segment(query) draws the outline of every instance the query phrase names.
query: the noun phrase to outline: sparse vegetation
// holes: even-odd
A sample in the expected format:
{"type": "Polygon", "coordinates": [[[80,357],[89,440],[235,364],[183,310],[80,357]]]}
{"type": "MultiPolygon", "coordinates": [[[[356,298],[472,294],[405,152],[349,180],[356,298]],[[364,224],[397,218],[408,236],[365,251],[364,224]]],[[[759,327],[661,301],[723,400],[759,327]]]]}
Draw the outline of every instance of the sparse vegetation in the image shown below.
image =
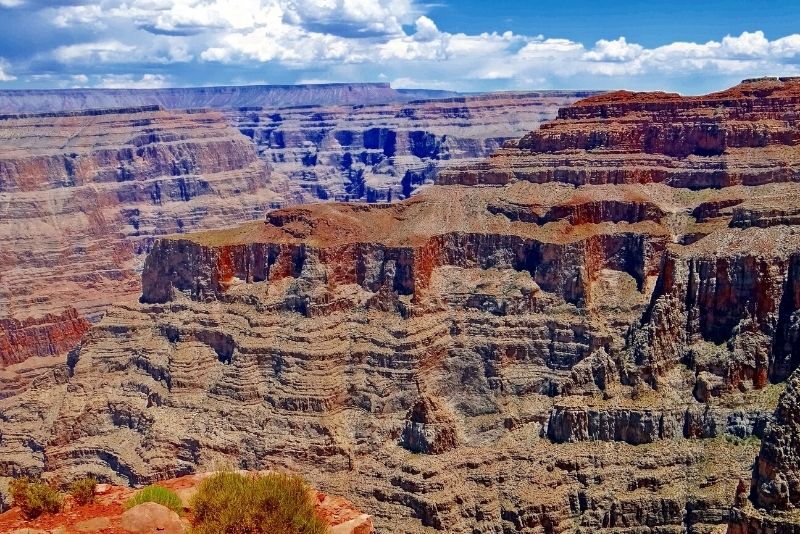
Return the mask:
{"type": "Polygon", "coordinates": [[[173,491],[164,487],[155,485],[151,485],[142,489],[132,496],[125,504],[125,508],[129,509],[140,504],[147,502],[153,502],[169,508],[179,515],[183,514],[183,505],[179,496],[173,491]]]}
{"type": "Polygon", "coordinates": [[[192,501],[195,523],[192,534],[322,534],[328,531],[328,525],[316,515],[313,500],[308,487],[300,477],[277,474],[270,474],[262,476],[246,476],[231,472],[223,472],[214,475],[202,483],[192,501]]]}
{"type": "Polygon", "coordinates": [[[84,477],[73,482],[69,488],[69,492],[77,504],[82,505],[86,505],[92,503],[94,500],[94,491],[98,481],[92,477],[84,477]]]}
{"type": "Polygon", "coordinates": [[[57,513],[62,509],[63,501],[62,495],[56,490],[52,488],[44,482],[32,480],[28,478],[20,478],[12,481],[10,485],[10,491],[12,499],[14,505],[19,507],[22,513],[26,518],[33,519],[45,513],[52,514],[57,513]]]}
{"type": "Polygon", "coordinates": [[[733,435],[729,434],[725,434],[725,439],[727,442],[737,446],[760,446],[761,440],[758,436],[752,435],[745,437],[740,437],[733,435]]]}

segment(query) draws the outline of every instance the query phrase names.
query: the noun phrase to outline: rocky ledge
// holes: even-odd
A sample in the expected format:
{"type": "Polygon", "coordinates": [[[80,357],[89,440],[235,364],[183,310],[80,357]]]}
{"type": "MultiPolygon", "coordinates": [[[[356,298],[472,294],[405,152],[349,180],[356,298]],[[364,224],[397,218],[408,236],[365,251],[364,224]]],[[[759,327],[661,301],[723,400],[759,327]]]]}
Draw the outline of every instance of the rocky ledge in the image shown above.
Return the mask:
{"type": "Polygon", "coordinates": [[[395,532],[577,532],[718,533],[739,516],[740,481],[752,478],[753,458],[762,451],[757,485],[776,495],[792,495],[772,473],[781,469],[789,487],[794,464],[769,447],[794,431],[791,415],[775,406],[798,362],[800,228],[793,214],[800,192],[794,173],[799,140],[770,132],[790,131],[800,104],[800,82],[774,80],[751,82],[720,94],[694,98],[654,94],[613,94],[576,103],[552,122],[485,162],[442,173],[442,182],[393,205],[320,204],[270,211],[263,222],[158,240],[144,264],[141,301],[116,304],[86,335],[62,374],[0,403],[2,474],[43,473],[67,480],[88,472],[110,481],[138,484],[194,472],[223,461],[247,469],[289,468],[374,514],[377,528],[395,532]],[[706,148],[714,143],[697,134],[699,150],[689,154],[656,142],[619,144],[616,139],[660,134],[711,126],[727,141],[721,154],[706,148]],[[760,142],[749,142],[741,131],[764,131],[760,142]],[[550,146],[530,140],[550,134],[559,140],[550,146]],[[619,138],[601,132],[628,131],[619,138]]]}

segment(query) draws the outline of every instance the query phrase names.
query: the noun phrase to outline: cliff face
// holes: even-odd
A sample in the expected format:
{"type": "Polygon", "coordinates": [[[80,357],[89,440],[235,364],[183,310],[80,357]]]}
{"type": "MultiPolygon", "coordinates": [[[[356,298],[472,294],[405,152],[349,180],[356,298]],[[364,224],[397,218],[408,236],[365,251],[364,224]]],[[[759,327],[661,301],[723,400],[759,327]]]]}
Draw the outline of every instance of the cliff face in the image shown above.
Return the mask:
{"type": "Polygon", "coordinates": [[[530,133],[478,166],[442,177],[441,183],[506,183],[511,180],[523,180],[538,183],[555,181],[573,184],[663,183],[675,187],[697,189],[796,181],[798,134],[795,125],[797,118],[797,81],[755,80],[729,90],[700,97],[683,98],[673,94],[616,92],[589,98],[559,112],[559,118],[530,133]]]}
{"type": "Polygon", "coordinates": [[[166,109],[185,109],[200,108],[227,109],[249,106],[284,107],[291,106],[349,105],[378,104],[406,101],[421,98],[449,97],[453,94],[442,91],[398,91],[383,83],[352,83],[348,84],[272,85],[174,88],[158,89],[69,89],[47,90],[0,90],[0,112],[13,113],[55,113],[93,109],[124,108],[156,105],[166,109]]]}
{"type": "MultiPolygon", "coordinates": [[[[223,88],[150,91],[31,92],[37,99],[58,94],[60,105],[137,103],[131,96],[172,106],[181,105],[231,106],[238,104],[336,102],[337,106],[307,106],[287,108],[249,107],[220,114],[213,112],[164,111],[153,107],[0,116],[0,200],[6,216],[0,223],[0,339],[0,362],[4,365],[20,363],[29,357],[64,354],[76,344],[88,326],[85,319],[97,321],[109,303],[137,295],[143,256],[152,244],[154,236],[231,225],[259,218],[271,207],[331,198],[374,201],[397,200],[431,180],[438,170],[458,161],[483,155],[507,138],[518,136],[545,119],[554,117],[558,105],[576,100],[578,93],[499,94],[450,100],[413,102],[400,105],[343,105],[361,98],[368,103],[417,97],[426,93],[399,94],[386,86],[338,86],[223,88]]],[[[17,107],[34,104],[15,91],[10,97],[17,107]]]]}
{"type": "Polygon", "coordinates": [[[148,107],[131,109],[38,115],[5,116],[0,122],[0,268],[0,365],[20,363],[28,357],[63,354],[74,346],[88,327],[86,319],[96,320],[110,302],[138,296],[142,253],[148,251],[155,235],[215,227],[258,218],[272,205],[285,203],[279,179],[272,179],[249,140],[227,125],[223,116],[212,112],[171,112],[148,107]]]}
{"type": "Polygon", "coordinates": [[[312,199],[388,201],[406,198],[421,185],[432,183],[437,173],[467,159],[484,158],[510,139],[516,139],[542,123],[555,117],[558,109],[592,93],[546,91],[523,93],[501,93],[436,100],[416,101],[400,104],[342,106],[277,108],[273,107],[246,107],[229,113],[231,122],[258,145],[261,156],[270,163],[275,174],[285,175],[312,199]]]}
{"type": "Polygon", "coordinates": [[[774,410],[787,378],[797,366],[798,259],[800,244],[795,207],[800,187],[792,177],[798,144],[781,136],[765,136],[763,144],[707,151],[710,141],[697,134],[702,154],[653,142],[586,146],[582,139],[629,127],[623,138],[648,137],[636,129],[685,132],[701,119],[720,131],[789,130],[800,105],[800,82],[771,80],[747,83],[721,94],[688,99],[660,94],[614,94],[582,100],[545,127],[486,160],[440,172],[441,182],[399,203],[376,205],[329,203],[274,210],[262,222],[158,240],[143,265],[141,303],[119,303],[84,338],[64,369],[0,404],[2,473],[39,472],[66,479],[88,471],[106,479],[137,484],[229,463],[245,469],[289,468],[374,514],[379,532],[719,532],[739,517],[740,479],[751,479],[752,460],[761,449],[756,491],[793,503],[791,486],[793,458],[777,451],[794,425],[788,410],[774,410]],[[566,131],[554,146],[529,141],[550,131],[566,131]],[[732,109],[752,110],[743,120],[732,109]]]}

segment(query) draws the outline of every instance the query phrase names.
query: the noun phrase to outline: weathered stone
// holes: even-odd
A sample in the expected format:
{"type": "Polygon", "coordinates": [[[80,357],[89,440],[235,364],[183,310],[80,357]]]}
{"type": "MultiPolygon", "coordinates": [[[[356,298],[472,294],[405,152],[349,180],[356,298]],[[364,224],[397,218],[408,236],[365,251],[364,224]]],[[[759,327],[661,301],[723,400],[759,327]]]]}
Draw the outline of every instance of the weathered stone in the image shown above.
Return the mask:
{"type": "Polygon", "coordinates": [[[120,528],[125,531],[134,534],[155,534],[159,533],[168,534],[184,534],[187,530],[186,526],[175,512],[159,504],[150,502],[137,505],[123,513],[120,522],[120,528]]]}

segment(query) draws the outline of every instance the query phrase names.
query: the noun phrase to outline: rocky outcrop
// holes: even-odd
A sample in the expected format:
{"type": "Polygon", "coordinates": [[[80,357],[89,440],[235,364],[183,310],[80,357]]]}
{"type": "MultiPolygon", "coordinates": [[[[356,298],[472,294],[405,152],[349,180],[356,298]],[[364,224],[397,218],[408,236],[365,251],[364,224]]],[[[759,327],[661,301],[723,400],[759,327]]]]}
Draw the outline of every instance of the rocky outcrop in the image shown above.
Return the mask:
{"type": "MultiPolygon", "coordinates": [[[[469,162],[439,174],[441,181],[396,204],[327,203],[273,210],[263,220],[234,228],[165,237],[154,245],[144,264],[141,301],[115,304],[85,336],[64,377],[43,380],[12,399],[0,400],[2,473],[39,472],[66,480],[86,471],[110,481],[140,484],[209,468],[221,462],[247,469],[290,468],[375,514],[376,528],[394,532],[616,532],[711,533],[726,528],[741,479],[750,478],[753,459],[783,416],[771,416],[787,376],[796,368],[798,232],[791,217],[775,216],[795,204],[800,186],[792,180],[706,180],[705,165],[754,170],[782,166],[776,177],[790,174],[798,147],[779,135],[745,148],[729,145],[716,155],[711,141],[694,132],[700,151],[688,156],[662,143],[609,140],[609,146],[588,147],[578,133],[557,139],[561,146],[515,144],[480,165],[469,162]],[[695,178],[653,180],[652,159],[695,178]]],[[[658,124],[655,139],[696,128],[681,117],[718,117],[719,128],[785,130],[795,113],[797,81],[756,81],[716,96],[685,99],[677,96],[620,94],[583,100],[543,130],[610,130],[640,123],[641,114],[658,124]],[[731,109],[752,109],[743,126],[732,125],[731,109]]]]}
{"type": "Polygon", "coordinates": [[[458,447],[458,440],[456,426],[453,418],[443,406],[433,398],[426,395],[420,395],[408,412],[401,435],[401,445],[412,452],[427,454],[440,454],[458,447]]]}
{"type": "Polygon", "coordinates": [[[88,109],[127,108],[143,106],[159,106],[166,109],[228,109],[248,106],[279,107],[299,106],[379,104],[449,96],[454,94],[443,91],[413,90],[395,90],[385,83],[344,83],[340,84],[225,86],[153,89],[90,89],[18,90],[0,90],[0,112],[11,113],[58,113],[66,111],[79,111],[88,109]]]}
{"type": "Polygon", "coordinates": [[[728,530],[729,534],[759,534],[764,533],[787,534],[800,532],[800,519],[797,515],[796,510],[800,501],[800,397],[800,371],[795,371],[789,379],[786,390],[781,397],[776,410],[774,420],[768,427],[755,463],[749,494],[744,484],[731,515],[731,522],[728,530]]]}

